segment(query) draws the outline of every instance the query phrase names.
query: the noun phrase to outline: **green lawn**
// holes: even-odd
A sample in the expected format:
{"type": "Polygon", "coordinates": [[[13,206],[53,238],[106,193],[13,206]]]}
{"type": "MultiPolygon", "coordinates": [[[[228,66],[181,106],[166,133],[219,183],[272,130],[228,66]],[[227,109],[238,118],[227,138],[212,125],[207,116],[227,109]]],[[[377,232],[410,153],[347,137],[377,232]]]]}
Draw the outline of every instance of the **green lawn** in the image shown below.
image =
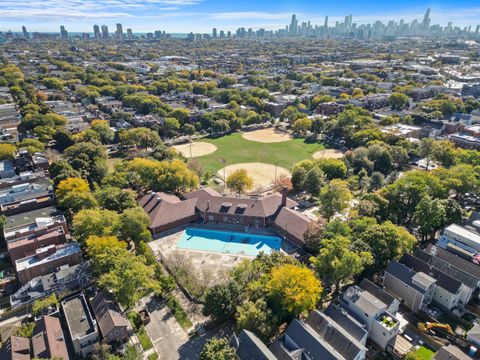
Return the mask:
{"type": "Polygon", "coordinates": [[[421,346],[416,352],[417,355],[420,359],[425,360],[429,360],[433,357],[434,353],[433,351],[428,348],[424,346],[421,346]]]}
{"type": "Polygon", "coordinates": [[[197,158],[206,171],[211,171],[215,172],[224,167],[219,159],[225,159],[227,165],[250,162],[262,162],[272,164],[276,163],[280,166],[289,169],[298,161],[306,159],[311,159],[313,154],[318,151],[324,149],[323,144],[315,143],[307,143],[302,139],[293,139],[288,141],[275,143],[262,143],[246,140],[242,136],[240,132],[234,134],[212,139],[205,138],[200,140],[214,144],[217,148],[217,151],[211,154],[203,156],[197,158]]]}

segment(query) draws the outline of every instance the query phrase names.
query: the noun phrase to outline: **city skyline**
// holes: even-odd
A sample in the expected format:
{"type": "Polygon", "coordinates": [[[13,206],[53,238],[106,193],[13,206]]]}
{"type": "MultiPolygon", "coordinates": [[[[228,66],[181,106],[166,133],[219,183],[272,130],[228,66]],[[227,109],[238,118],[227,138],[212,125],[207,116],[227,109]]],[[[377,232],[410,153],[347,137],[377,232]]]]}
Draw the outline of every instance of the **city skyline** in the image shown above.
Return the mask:
{"type": "Polygon", "coordinates": [[[335,4],[313,4],[307,1],[273,3],[269,1],[260,3],[247,0],[235,5],[213,0],[125,0],[121,2],[109,0],[96,1],[90,0],[44,0],[19,4],[13,1],[5,1],[0,4],[2,15],[1,31],[21,32],[23,24],[29,31],[56,32],[62,24],[71,32],[91,32],[94,24],[104,24],[114,30],[117,23],[122,23],[125,29],[132,28],[136,32],[148,32],[160,28],[172,33],[210,32],[213,27],[233,30],[239,27],[264,28],[268,30],[275,30],[288,23],[293,12],[299,18],[310,20],[312,24],[323,24],[324,17],[328,15],[331,22],[342,21],[346,15],[353,14],[354,22],[358,24],[372,23],[378,20],[385,22],[392,20],[409,22],[416,18],[421,19],[426,8],[431,8],[432,24],[447,25],[450,20],[456,26],[463,27],[480,25],[480,7],[476,1],[460,0],[452,4],[444,0],[438,1],[432,5],[430,1],[408,1],[388,3],[375,0],[364,4],[348,0],[339,5],[335,4]]]}

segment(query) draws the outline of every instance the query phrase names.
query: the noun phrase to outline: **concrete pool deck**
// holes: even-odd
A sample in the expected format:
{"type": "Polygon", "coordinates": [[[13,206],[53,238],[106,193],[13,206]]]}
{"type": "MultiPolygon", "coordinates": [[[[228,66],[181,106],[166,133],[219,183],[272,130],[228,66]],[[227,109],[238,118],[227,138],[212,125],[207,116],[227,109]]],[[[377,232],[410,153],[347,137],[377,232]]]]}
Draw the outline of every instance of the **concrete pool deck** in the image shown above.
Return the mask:
{"type": "MultiPolygon", "coordinates": [[[[155,239],[148,244],[154,253],[156,257],[167,263],[171,259],[186,261],[191,263],[191,267],[197,270],[195,274],[201,277],[203,272],[207,273],[215,278],[212,282],[219,282],[223,280],[231,269],[246,259],[252,259],[255,257],[241,254],[231,254],[215,252],[210,252],[201,250],[181,249],[177,248],[176,243],[182,236],[186,228],[190,227],[221,231],[238,232],[245,232],[245,226],[207,223],[208,224],[191,224],[187,226],[183,226],[161,234],[157,235],[155,239]]],[[[272,229],[266,228],[250,228],[247,233],[269,236],[279,236],[272,229]]],[[[282,250],[287,252],[292,250],[287,242],[283,241],[282,246],[282,250]]]]}

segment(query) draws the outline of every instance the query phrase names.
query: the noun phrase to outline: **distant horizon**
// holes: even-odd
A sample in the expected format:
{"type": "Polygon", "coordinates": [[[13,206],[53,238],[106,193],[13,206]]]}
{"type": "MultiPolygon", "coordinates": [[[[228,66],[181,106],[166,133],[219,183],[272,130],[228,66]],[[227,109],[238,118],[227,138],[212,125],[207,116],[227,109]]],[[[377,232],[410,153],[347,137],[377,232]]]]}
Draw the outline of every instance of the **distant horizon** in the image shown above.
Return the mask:
{"type": "Polygon", "coordinates": [[[74,33],[91,33],[94,24],[108,26],[110,30],[114,31],[116,23],[122,23],[124,30],[131,28],[134,33],[146,33],[161,30],[170,33],[210,33],[214,27],[220,30],[231,31],[241,27],[256,29],[278,30],[289,24],[291,15],[296,14],[299,21],[309,21],[313,24],[322,25],[324,17],[329,16],[331,26],[337,21],[342,22],[347,15],[353,14],[353,22],[359,24],[372,23],[378,20],[385,22],[392,20],[410,22],[414,19],[421,20],[427,8],[431,8],[432,24],[446,26],[450,20],[457,27],[475,26],[480,24],[480,5],[477,0],[459,0],[454,3],[446,0],[427,1],[423,0],[409,0],[388,2],[377,0],[362,2],[351,0],[345,0],[340,4],[333,3],[325,4],[303,0],[293,2],[267,0],[262,2],[247,0],[237,3],[214,0],[124,0],[120,1],[108,0],[34,0],[20,3],[14,0],[3,0],[0,4],[0,11],[2,15],[1,31],[21,32],[21,27],[25,26],[29,32],[58,33],[60,25],[64,25],[67,31],[74,33]]]}

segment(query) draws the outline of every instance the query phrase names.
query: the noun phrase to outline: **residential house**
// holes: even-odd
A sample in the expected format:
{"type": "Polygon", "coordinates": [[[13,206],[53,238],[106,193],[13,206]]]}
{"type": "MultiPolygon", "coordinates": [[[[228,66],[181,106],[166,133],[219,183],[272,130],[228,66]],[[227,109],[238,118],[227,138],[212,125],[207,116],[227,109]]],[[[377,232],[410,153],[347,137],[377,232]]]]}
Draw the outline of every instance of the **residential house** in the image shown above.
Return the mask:
{"type": "Polygon", "coordinates": [[[0,359],[5,360],[31,360],[30,349],[30,340],[27,338],[16,336],[10,336],[4,344],[0,350],[0,359]]]}
{"type": "Polygon", "coordinates": [[[36,322],[33,332],[32,341],[33,354],[35,358],[45,358],[69,360],[69,356],[63,331],[58,317],[51,315],[46,315],[36,322]]]}
{"type": "Polygon", "coordinates": [[[239,360],[277,360],[277,358],[259,338],[255,334],[251,332],[246,330],[242,330],[238,336],[234,334],[230,340],[230,345],[235,349],[236,353],[236,358],[239,360]]]}
{"type": "Polygon", "coordinates": [[[418,312],[423,306],[427,306],[432,300],[436,284],[436,280],[427,274],[420,272],[417,273],[403,264],[395,261],[389,263],[384,273],[383,286],[386,291],[395,297],[403,304],[409,308],[414,312],[418,312]]]}
{"type": "Polygon", "coordinates": [[[117,303],[111,294],[104,292],[98,292],[91,301],[92,310],[97,322],[101,334],[103,338],[103,342],[111,344],[113,343],[118,344],[122,344],[128,340],[128,321],[122,313],[117,303]]]}
{"type": "Polygon", "coordinates": [[[471,360],[473,359],[466,354],[461,350],[461,349],[454,345],[450,344],[449,345],[442,347],[438,352],[433,355],[432,360],[471,360]]]}

